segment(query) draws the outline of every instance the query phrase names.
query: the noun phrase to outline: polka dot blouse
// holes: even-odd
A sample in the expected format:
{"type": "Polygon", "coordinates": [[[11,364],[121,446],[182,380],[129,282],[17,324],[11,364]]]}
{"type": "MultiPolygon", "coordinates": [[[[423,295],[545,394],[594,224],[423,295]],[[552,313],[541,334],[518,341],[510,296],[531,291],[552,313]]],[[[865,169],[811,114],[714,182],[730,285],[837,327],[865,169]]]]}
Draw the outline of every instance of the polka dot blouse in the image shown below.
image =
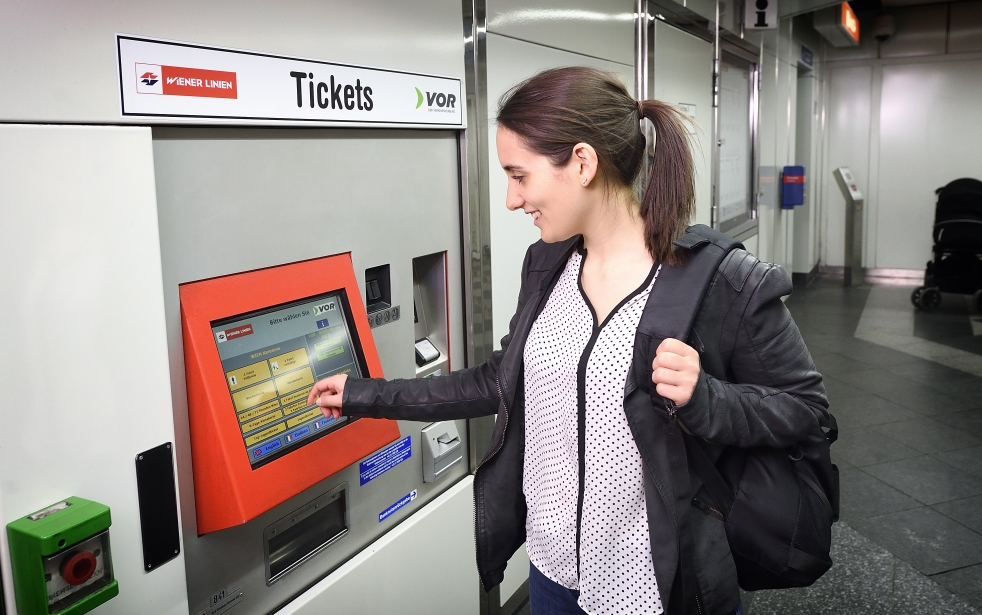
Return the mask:
{"type": "Polygon", "coordinates": [[[643,310],[657,276],[658,269],[599,325],[580,285],[580,273],[586,254],[576,250],[570,257],[543,310],[532,327],[524,350],[526,409],[526,446],[523,487],[528,507],[526,544],[530,560],[545,576],[567,588],[579,591],[578,605],[590,615],[633,613],[659,614],[663,612],[651,557],[640,454],[629,429],[623,406],[626,380],[633,354],[634,337],[643,310]]]}

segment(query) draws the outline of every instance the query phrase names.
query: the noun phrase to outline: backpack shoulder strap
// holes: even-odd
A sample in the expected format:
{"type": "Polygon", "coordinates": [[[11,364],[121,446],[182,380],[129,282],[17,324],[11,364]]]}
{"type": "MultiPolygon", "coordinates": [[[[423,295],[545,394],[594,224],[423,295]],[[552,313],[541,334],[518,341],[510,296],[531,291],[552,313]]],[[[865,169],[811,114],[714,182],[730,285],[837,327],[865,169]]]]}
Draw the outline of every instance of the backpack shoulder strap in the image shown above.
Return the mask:
{"type": "Polygon", "coordinates": [[[651,380],[651,362],[658,346],[666,337],[686,341],[706,292],[722,261],[733,249],[744,248],[741,243],[722,233],[703,225],[695,225],[689,227],[684,235],[675,241],[675,245],[683,249],[685,255],[681,264],[674,266],[663,266],[659,274],[641,317],[636,335],[633,361],[638,387],[648,390],[651,380]]]}

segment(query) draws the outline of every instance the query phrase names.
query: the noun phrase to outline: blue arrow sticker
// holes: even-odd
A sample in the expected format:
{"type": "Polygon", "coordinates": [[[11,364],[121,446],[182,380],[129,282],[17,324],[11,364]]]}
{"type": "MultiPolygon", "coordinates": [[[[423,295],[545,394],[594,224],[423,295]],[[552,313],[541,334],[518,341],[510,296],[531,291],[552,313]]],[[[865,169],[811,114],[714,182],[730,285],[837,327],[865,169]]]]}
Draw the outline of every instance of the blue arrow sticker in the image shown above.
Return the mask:
{"type": "Polygon", "coordinates": [[[414,490],[408,494],[379,514],[379,521],[380,523],[400,509],[416,499],[417,497],[417,490],[414,490]]]}

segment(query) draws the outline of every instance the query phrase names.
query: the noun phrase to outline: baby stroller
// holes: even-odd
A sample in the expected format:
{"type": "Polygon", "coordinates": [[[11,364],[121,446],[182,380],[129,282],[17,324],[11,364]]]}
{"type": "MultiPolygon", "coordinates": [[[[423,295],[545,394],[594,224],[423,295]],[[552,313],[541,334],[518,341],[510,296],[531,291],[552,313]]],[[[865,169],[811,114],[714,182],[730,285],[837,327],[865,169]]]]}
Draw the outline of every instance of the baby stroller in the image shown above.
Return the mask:
{"type": "Polygon", "coordinates": [[[927,263],[925,274],[925,285],[915,289],[910,297],[912,302],[918,309],[933,310],[941,304],[942,292],[962,294],[974,294],[974,306],[976,310],[982,309],[982,223],[982,181],[969,178],[955,180],[936,190],[937,198],[933,231],[933,260],[927,263]]]}

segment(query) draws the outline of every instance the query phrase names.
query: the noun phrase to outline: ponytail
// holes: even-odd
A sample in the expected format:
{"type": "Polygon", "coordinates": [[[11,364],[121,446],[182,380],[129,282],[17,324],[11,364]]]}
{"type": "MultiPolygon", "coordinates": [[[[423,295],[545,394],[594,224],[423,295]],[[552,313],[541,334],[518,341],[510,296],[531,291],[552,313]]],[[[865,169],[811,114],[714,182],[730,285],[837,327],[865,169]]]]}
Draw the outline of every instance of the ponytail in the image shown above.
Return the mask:
{"type": "Polygon", "coordinates": [[[678,264],[678,253],[672,242],[683,235],[694,213],[695,186],[693,162],[689,141],[689,133],[684,122],[686,116],[676,108],[658,100],[646,100],[638,103],[638,110],[642,119],[646,118],[652,122],[656,136],[653,159],[649,173],[648,183],[641,200],[640,214],[644,222],[646,246],[656,262],[678,264]]]}
{"type": "Polygon", "coordinates": [[[639,119],[648,118],[655,128],[656,142],[647,186],[641,199],[640,212],[643,221],[646,246],[654,261],[671,265],[678,264],[681,252],[676,250],[673,241],[682,236],[694,212],[694,186],[693,163],[684,113],[658,100],[635,101],[620,81],[610,73],[587,67],[567,67],[544,71],[521,83],[505,93],[499,104],[497,123],[520,136],[529,149],[547,157],[554,166],[567,164],[576,143],[589,143],[597,153],[599,169],[605,181],[615,185],[631,186],[646,160],[646,144],[639,119]]]}

